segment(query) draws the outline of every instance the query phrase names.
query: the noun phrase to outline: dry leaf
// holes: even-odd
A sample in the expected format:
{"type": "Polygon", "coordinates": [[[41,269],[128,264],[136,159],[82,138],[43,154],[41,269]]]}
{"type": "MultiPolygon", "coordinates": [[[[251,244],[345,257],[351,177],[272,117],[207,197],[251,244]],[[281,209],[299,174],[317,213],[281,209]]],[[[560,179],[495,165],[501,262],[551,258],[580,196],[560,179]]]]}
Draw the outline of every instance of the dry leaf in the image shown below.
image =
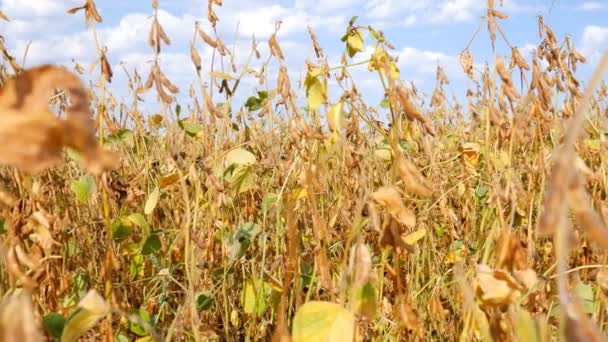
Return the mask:
{"type": "Polygon", "coordinates": [[[388,213],[396,219],[400,223],[410,228],[416,227],[416,218],[415,214],[404,206],[401,196],[395,187],[391,186],[385,186],[375,191],[370,197],[380,205],[384,206],[388,213]]]}
{"type": "Polygon", "coordinates": [[[16,167],[25,172],[36,174],[47,168],[57,165],[62,161],[62,147],[72,147],[83,154],[88,170],[93,173],[99,173],[112,168],[116,161],[113,154],[103,150],[98,145],[95,135],[95,128],[89,107],[88,97],[83,84],[77,76],[64,68],[48,65],[44,65],[27,70],[16,77],[9,79],[0,91],[0,163],[16,167]],[[49,110],[48,100],[56,87],[64,89],[70,95],[72,106],[68,108],[67,120],[61,120],[49,110]]]}

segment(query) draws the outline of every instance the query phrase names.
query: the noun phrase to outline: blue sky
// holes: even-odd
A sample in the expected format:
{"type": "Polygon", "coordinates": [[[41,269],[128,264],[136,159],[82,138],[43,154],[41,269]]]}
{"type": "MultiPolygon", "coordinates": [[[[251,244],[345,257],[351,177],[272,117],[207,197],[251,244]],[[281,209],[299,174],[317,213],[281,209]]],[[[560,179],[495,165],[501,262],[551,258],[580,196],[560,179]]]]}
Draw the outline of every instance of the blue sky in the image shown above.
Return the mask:
{"type": "MultiPolygon", "coordinates": [[[[387,38],[395,47],[393,53],[399,54],[402,79],[414,82],[420,89],[431,92],[435,84],[435,69],[438,64],[444,68],[451,82],[446,93],[462,98],[469,84],[458,63],[458,55],[478,27],[486,2],[482,0],[274,0],[248,1],[224,0],[224,6],[215,8],[219,17],[218,32],[230,49],[235,45],[240,53],[236,59],[238,68],[245,62],[252,34],[260,41],[260,51],[267,54],[266,40],[273,31],[275,20],[284,21],[278,37],[284,52],[293,85],[302,79],[306,59],[313,60],[313,51],[306,30],[307,24],[313,28],[332,65],[338,65],[344,47],[340,39],[351,16],[359,15],[358,24],[370,24],[378,30],[383,30],[387,38]]],[[[32,66],[42,63],[55,63],[71,66],[73,58],[87,68],[96,57],[91,31],[85,28],[82,14],[68,15],[65,10],[82,4],[85,0],[0,0],[0,8],[12,21],[0,24],[0,30],[10,51],[21,61],[27,48],[26,66],[32,66]]],[[[585,1],[563,0],[504,0],[504,6],[497,8],[511,16],[501,24],[512,44],[520,48],[525,57],[529,57],[533,46],[538,43],[537,16],[542,15],[561,40],[566,35],[570,35],[575,45],[588,59],[588,64],[580,68],[578,74],[582,81],[586,81],[601,52],[608,48],[608,0],[585,1]]],[[[115,78],[111,85],[112,92],[120,99],[127,99],[125,76],[120,62],[131,74],[135,68],[142,75],[147,75],[152,54],[146,40],[150,25],[151,1],[135,0],[126,1],[98,0],[97,4],[104,22],[98,26],[101,43],[108,47],[110,61],[114,67],[115,78]]],[[[192,38],[195,20],[199,20],[206,31],[211,32],[207,19],[207,0],[160,0],[160,21],[172,41],[172,45],[161,52],[162,68],[180,89],[179,101],[187,103],[188,90],[195,80],[194,70],[189,58],[189,45],[192,38]]],[[[382,93],[378,80],[362,66],[352,71],[360,89],[374,105],[382,93]]],[[[476,63],[493,59],[487,34],[483,31],[471,47],[476,63]]],[[[260,89],[255,80],[250,78],[241,85],[241,96],[247,96],[260,89]]],[[[199,40],[197,47],[203,57],[203,69],[209,70],[211,51],[199,40]]],[[[145,110],[155,110],[154,90],[144,97],[149,101],[141,107],[145,110]]],[[[498,53],[509,54],[504,44],[498,44],[498,53]]],[[[331,87],[331,98],[339,97],[338,88],[331,87]]],[[[363,60],[365,56],[361,55],[354,60],[363,60]]],[[[273,80],[268,87],[276,86],[273,80]]]]}

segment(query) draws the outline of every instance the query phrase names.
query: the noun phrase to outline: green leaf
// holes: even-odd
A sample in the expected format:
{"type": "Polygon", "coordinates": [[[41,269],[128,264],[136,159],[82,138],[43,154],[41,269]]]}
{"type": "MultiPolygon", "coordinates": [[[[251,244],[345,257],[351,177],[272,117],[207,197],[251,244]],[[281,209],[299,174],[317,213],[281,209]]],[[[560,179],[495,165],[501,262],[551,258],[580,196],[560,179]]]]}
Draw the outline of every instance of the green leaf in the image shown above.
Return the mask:
{"type": "Polygon", "coordinates": [[[96,291],[90,290],[78,305],[78,309],[68,318],[61,335],[61,342],[75,342],[89,330],[95,326],[109,311],[110,307],[96,291]]]}
{"type": "Polygon", "coordinates": [[[253,172],[250,166],[244,165],[238,165],[233,169],[231,174],[228,180],[232,185],[238,194],[245,192],[253,188],[254,184],[253,172]]]}
{"type": "Polygon", "coordinates": [[[7,223],[5,219],[0,219],[0,234],[3,234],[7,232],[7,223]]]}
{"type": "Polygon", "coordinates": [[[258,98],[254,96],[251,96],[246,100],[245,105],[248,109],[249,111],[253,112],[258,110],[262,108],[263,106],[262,101],[258,98]]]}
{"type": "Polygon", "coordinates": [[[111,143],[122,143],[129,147],[131,147],[135,146],[135,140],[134,135],[132,131],[128,129],[121,129],[116,132],[108,136],[107,140],[111,143]]]}
{"type": "Polygon", "coordinates": [[[319,78],[308,74],[305,80],[306,96],[308,101],[309,109],[312,111],[317,110],[320,105],[326,101],[327,96],[324,85],[319,78]]]}
{"type": "Polygon", "coordinates": [[[187,119],[183,119],[178,121],[178,126],[185,131],[188,135],[192,137],[196,137],[200,135],[200,134],[203,130],[203,127],[199,124],[191,122],[187,119]]]}
{"type": "Polygon", "coordinates": [[[258,95],[257,97],[253,96],[249,97],[246,102],[245,105],[248,109],[248,110],[253,112],[258,110],[262,108],[266,103],[267,100],[270,94],[266,91],[258,91],[258,95]]]}
{"type": "Polygon", "coordinates": [[[594,151],[600,151],[601,149],[601,143],[600,139],[586,139],[585,142],[589,149],[590,149],[594,151]]]}
{"type": "Polygon", "coordinates": [[[120,334],[116,336],[115,342],[130,342],[130,340],[124,335],[122,334],[120,334]]]}
{"type": "Polygon", "coordinates": [[[199,294],[196,299],[196,301],[197,307],[199,311],[206,311],[210,310],[213,306],[214,302],[213,297],[210,296],[206,294],[199,294]]]}
{"type": "Polygon", "coordinates": [[[134,256],[131,259],[129,267],[130,274],[133,276],[137,276],[141,274],[143,270],[144,259],[144,255],[138,254],[134,256]]]}
{"type": "Polygon", "coordinates": [[[360,16],[353,16],[349,21],[349,27],[352,27],[356,21],[359,17],[360,16]]]}
{"type": "Polygon", "coordinates": [[[145,242],[143,246],[141,251],[142,255],[146,255],[153,254],[160,250],[161,248],[161,242],[159,236],[155,234],[154,234],[150,236],[149,236],[145,242]]]}
{"type": "Polygon", "coordinates": [[[120,217],[113,221],[111,228],[113,238],[116,242],[120,242],[129,237],[132,231],[132,225],[133,225],[131,221],[124,217],[120,217]]]}
{"type": "Polygon", "coordinates": [[[149,195],[144,207],[144,214],[149,215],[153,212],[160,198],[161,193],[159,188],[155,186],[155,188],[149,195]]]}
{"type": "Polygon", "coordinates": [[[181,109],[182,109],[181,105],[177,104],[176,104],[175,108],[176,116],[179,117],[181,113],[181,109]]]}
{"type": "Polygon", "coordinates": [[[256,157],[250,152],[242,148],[237,148],[232,150],[227,153],[225,159],[228,166],[232,164],[245,165],[251,165],[256,163],[256,157]]]}
{"type": "Polygon", "coordinates": [[[574,293],[581,303],[583,307],[585,313],[590,314],[594,314],[594,308],[595,298],[592,286],[583,282],[579,282],[574,289],[574,293]]]}
{"type": "Polygon", "coordinates": [[[88,204],[90,199],[95,193],[97,189],[95,180],[92,176],[86,175],[79,178],[71,183],[70,187],[72,191],[76,196],[79,201],[84,204],[88,204]]]}
{"type": "Polygon", "coordinates": [[[362,315],[369,319],[373,319],[375,317],[377,305],[376,290],[373,284],[368,282],[358,291],[355,303],[357,312],[362,315]]]}
{"type": "Polygon", "coordinates": [[[45,329],[49,334],[55,338],[60,338],[62,334],[66,321],[65,317],[60,314],[56,313],[50,313],[45,315],[43,319],[43,325],[45,329]]]}
{"type": "MultiPolygon", "coordinates": [[[[129,321],[129,331],[130,331],[138,336],[142,337],[148,335],[148,333],[146,329],[142,326],[141,326],[136,323],[129,321]]],[[[150,323],[150,317],[146,310],[142,308],[140,308],[136,313],[139,317],[141,319],[146,322],[150,323]]]]}
{"type": "Polygon", "coordinates": [[[81,162],[83,159],[82,154],[77,150],[70,147],[67,147],[66,150],[68,156],[73,160],[77,162],[81,162]]]}
{"type": "Polygon", "coordinates": [[[274,204],[279,200],[279,196],[275,193],[266,193],[262,201],[261,208],[261,209],[264,214],[267,214],[273,204],[274,204]]]}
{"type": "Polygon", "coordinates": [[[252,222],[248,222],[239,226],[235,233],[230,237],[228,242],[229,246],[229,250],[230,256],[234,259],[238,259],[245,255],[246,250],[248,249],[252,242],[255,237],[259,234],[260,230],[260,226],[252,222]]]}
{"type": "Polygon", "coordinates": [[[340,342],[349,342],[353,341],[355,324],[355,318],[353,314],[339,305],[334,303],[317,301],[312,301],[306,303],[299,308],[294,317],[292,332],[293,342],[331,341],[340,342]]]}
{"type": "Polygon", "coordinates": [[[128,216],[128,220],[132,223],[140,227],[145,229],[147,233],[150,229],[149,222],[148,224],[147,220],[143,214],[139,213],[134,213],[128,216]]]}
{"type": "Polygon", "coordinates": [[[517,323],[516,328],[517,340],[521,341],[540,342],[541,340],[538,323],[531,314],[531,313],[524,309],[520,309],[517,323]]]}
{"type": "Polygon", "coordinates": [[[475,191],[475,195],[480,199],[482,199],[486,196],[489,191],[489,187],[485,185],[479,184],[476,189],[475,191]]]}
{"type": "Polygon", "coordinates": [[[386,97],[382,99],[380,103],[380,107],[384,109],[389,109],[390,107],[390,102],[388,98],[386,97]]]}
{"type": "Polygon", "coordinates": [[[268,306],[268,300],[272,292],[272,288],[270,284],[260,280],[249,279],[244,284],[241,296],[241,302],[244,312],[248,314],[262,315],[268,306]]]}

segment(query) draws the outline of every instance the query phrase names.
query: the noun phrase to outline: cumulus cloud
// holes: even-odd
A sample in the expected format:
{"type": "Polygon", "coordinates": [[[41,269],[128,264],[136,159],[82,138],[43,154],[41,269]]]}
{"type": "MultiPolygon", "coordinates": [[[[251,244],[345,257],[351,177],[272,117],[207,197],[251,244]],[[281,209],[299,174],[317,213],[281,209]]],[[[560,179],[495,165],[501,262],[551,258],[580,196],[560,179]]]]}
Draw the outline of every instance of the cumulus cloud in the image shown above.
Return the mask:
{"type": "Polygon", "coordinates": [[[592,59],[595,57],[599,57],[599,54],[603,53],[608,45],[608,27],[604,27],[592,25],[588,25],[590,26],[585,26],[583,33],[582,41],[580,49],[581,53],[585,56],[592,59]]]}
{"type": "Polygon", "coordinates": [[[47,17],[54,16],[58,14],[64,14],[67,9],[80,5],[78,1],[68,0],[37,0],[34,2],[19,0],[2,0],[0,3],[4,12],[12,18],[19,19],[17,18],[47,17]]]}

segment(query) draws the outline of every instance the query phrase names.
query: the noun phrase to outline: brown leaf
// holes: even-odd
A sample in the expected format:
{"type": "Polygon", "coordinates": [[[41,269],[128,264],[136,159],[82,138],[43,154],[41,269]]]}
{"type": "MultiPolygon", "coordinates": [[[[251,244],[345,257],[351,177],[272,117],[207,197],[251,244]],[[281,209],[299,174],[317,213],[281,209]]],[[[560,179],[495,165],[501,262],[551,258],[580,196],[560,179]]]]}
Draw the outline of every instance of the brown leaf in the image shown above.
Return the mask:
{"type": "Polygon", "coordinates": [[[411,229],[415,227],[416,223],[416,218],[415,214],[404,206],[401,196],[395,187],[391,186],[385,186],[375,191],[370,197],[380,205],[384,206],[388,213],[396,219],[400,223],[411,229]]]}
{"type": "Polygon", "coordinates": [[[95,128],[90,111],[87,94],[83,84],[77,76],[64,68],[48,65],[43,65],[25,71],[17,76],[8,80],[0,91],[0,163],[13,166],[29,173],[37,173],[47,168],[58,164],[62,159],[62,147],[71,147],[83,153],[85,161],[90,172],[97,173],[112,168],[115,163],[113,154],[103,150],[98,146],[95,134],[95,128]],[[61,120],[50,111],[47,100],[55,88],[63,88],[70,96],[72,105],[68,109],[67,120],[61,120]]]}

